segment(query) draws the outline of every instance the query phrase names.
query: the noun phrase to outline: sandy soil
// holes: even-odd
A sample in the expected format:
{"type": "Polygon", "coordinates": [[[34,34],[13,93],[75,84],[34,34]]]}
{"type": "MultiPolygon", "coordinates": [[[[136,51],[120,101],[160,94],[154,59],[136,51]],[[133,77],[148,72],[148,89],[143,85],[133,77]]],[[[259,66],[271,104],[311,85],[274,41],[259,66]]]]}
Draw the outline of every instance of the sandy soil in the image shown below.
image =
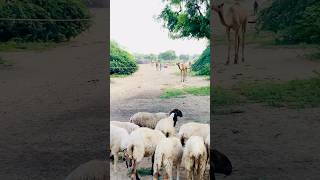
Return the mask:
{"type": "MultiPolygon", "coordinates": [[[[320,124],[319,118],[320,112],[320,108],[304,109],[298,109],[276,108],[266,106],[262,104],[245,104],[245,105],[230,107],[225,109],[236,109],[243,110],[245,113],[235,114],[221,113],[213,115],[214,135],[213,146],[226,154],[231,160],[234,167],[234,171],[232,175],[228,177],[220,176],[216,179],[246,180],[293,179],[320,179],[320,173],[319,168],[320,162],[320,136],[319,132],[320,124]]],[[[237,65],[231,64],[228,66],[223,65],[227,56],[227,47],[224,45],[215,45],[215,51],[214,58],[217,66],[216,73],[216,81],[219,86],[226,87],[230,87],[240,82],[275,81],[286,81],[299,78],[307,78],[315,74],[311,71],[320,69],[320,64],[306,59],[303,55],[309,50],[307,49],[271,47],[265,47],[257,45],[246,45],[246,62],[237,65]]],[[[221,25],[217,19],[215,22],[217,29],[215,36],[223,36],[221,25]]]]}
{"type": "Polygon", "coordinates": [[[39,52],[13,52],[1,53],[2,58],[14,64],[12,67],[1,67],[0,72],[0,161],[0,179],[13,180],[17,179],[60,180],[67,176],[69,172],[81,164],[93,159],[105,159],[105,146],[107,135],[106,127],[107,109],[107,93],[105,61],[106,35],[107,30],[105,25],[107,21],[106,9],[93,9],[94,23],[91,29],[70,42],[59,47],[39,52]]]}
{"type": "MultiPolygon", "coordinates": [[[[210,113],[210,107],[209,96],[187,96],[183,98],[160,99],[160,95],[165,88],[179,88],[193,86],[208,86],[210,82],[204,78],[200,77],[187,77],[187,81],[183,83],[180,82],[180,77],[177,73],[179,69],[175,66],[170,66],[162,71],[156,71],[155,66],[148,64],[139,65],[139,70],[131,76],[124,78],[115,78],[111,79],[111,92],[110,96],[111,102],[110,112],[111,120],[126,121],[135,113],[140,111],[155,112],[168,112],[172,109],[177,108],[183,112],[184,117],[178,121],[178,126],[189,121],[193,121],[209,123],[210,113]]],[[[111,169],[111,179],[119,179],[128,178],[126,175],[127,171],[123,162],[117,166],[120,170],[119,173],[114,173],[111,169]]],[[[144,162],[141,165],[141,167],[151,167],[151,159],[145,158],[144,162]]],[[[151,176],[146,176],[141,179],[150,179],[151,176]]],[[[184,179],[185,175],[183,172],[182,179],[184,179]]]]}

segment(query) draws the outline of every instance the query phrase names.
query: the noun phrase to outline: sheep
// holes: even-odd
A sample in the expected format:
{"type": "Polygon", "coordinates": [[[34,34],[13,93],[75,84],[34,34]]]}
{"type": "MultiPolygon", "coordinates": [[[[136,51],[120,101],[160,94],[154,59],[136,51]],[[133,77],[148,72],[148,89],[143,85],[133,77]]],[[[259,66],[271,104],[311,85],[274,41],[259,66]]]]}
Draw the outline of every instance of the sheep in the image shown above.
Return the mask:
{"type": "Polygon", "coordinates": [[[106,161],[98,160],[92,160],[90,161],[85,163],[81,165],[70,173],[66,178],[65,180],[105,180],[109,179],[108,171],[107,166],[108,168],[107,163],[106,161]]]}
{"type": "Polygon", "coordinates": [[[116,126],[110,125],[110,144],[111,154],[114,158],[114,171],[117,171],[117,167],[118,155],[119,152],[124,150],[127,147],[129,136],[128,132],[124,129],[116,126]]]}
{"type": "Polygon", "coordinates": [[[153,169],[154,153],[156,148],[158,144],[161,140],[166,138],[162,132],[157,130],[150,129],[145,127],[143,127],[133,131],[130,135],[129,140],[126,151],[126,155],[131,161],[132,159],[132,172],[131,176],[132,180],[135,176],[137,180],[138,179],[139,179],[138,175],[136,171],[138,164],[142,161],[143,157],[148,157],[152,156],[152,166],[151,166],[153,169]]]}
{"type": "Polygon", "coordinates": [[[171,137],[161,140],[161,141],[156,148],[155,153],[153,169],[153,178],[154,180],[158,180],[160,170],[162,166],[164,167],[167,175],[170,180],[174,179],[173,178],[173,176],[172,169],[173,171],[173,166],[175,166],[177,171],[177,180],[179,180],[179,170],[183,152],[183,148],[181,144],[179,139],[175,137],[171,137]]]}
{"type": "Polygon", "coordinates": [[[124,128],[130,135],[130,133],[138,128],[139,128],[139,126],[133,123],[127,122],[114,121],[110,121],[110,125],[116,126],[122,128],[124,128]]]}
{"type": "Polygon", "coordinates": [[[180,127],[178,135],[180,139],[183,146],[184,146],[186,141],[192,136],[199,136],[203,138],[203,141],[205,141],[205,140],[210,133],[210,128],[209,124],[198,123],[194,122],[192,122],[184,124],[180,127]]]}
{"type": "Polygon", "coordinates": [[[203,179],[206,168],[207,160],[207,151],[204,142],[203,138],[199,136],[191,136],[186,143],[185,146],[183,153],[182,162],[184,166],[187,171],[187,179],[195,179],[199,180],[203,179]]]}
{"type": "Polygon", "coordinates": [[[139,112],[130,117],[129,121],[141,127],[147,127],[153,129],[155,129],[155,127],[159,120],[163,119],[167,117],[174,112],[175,112],[176,115],[175,116],[173,119],[174,123],[174,127],[175,126],[178,119],[178,117],[183,117],[183,115],[181,111],[177,109],[173,109],[169,114],[163,112],[155,113],[143,112],[139,112]]]}
{"type": "Polygon", "coordinates": [[[164,134],[165,134],[166,137],[171,137],[176,135],[176,131],[174,126],[174,122],[173,119],[175,115],[175,113],[171,113],[169,117],[162,119],[158,122],[155,128],[155,129],[160,131],[164,134]]]}

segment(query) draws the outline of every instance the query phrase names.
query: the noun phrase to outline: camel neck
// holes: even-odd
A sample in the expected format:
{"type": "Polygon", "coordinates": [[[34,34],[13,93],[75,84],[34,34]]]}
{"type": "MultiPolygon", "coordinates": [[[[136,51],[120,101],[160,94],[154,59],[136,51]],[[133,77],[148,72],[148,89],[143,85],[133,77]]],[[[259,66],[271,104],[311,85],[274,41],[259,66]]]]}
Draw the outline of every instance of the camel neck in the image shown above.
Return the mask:
{"type": "Polygon", "coordinates": [[[220,21],[221,21],[222,25],[224,25],[225,27],[229,27],[231,26],[227,24],[225,20],[224,14],[220,11],[218,13],[220,21]]]}

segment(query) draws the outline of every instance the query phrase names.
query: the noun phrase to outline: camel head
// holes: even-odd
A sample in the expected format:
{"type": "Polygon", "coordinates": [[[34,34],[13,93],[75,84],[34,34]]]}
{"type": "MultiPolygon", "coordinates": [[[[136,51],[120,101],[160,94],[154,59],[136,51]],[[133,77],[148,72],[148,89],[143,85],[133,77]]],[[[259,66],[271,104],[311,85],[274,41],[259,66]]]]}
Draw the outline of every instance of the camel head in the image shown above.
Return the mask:
{"type": "Polygon", "coordinates": [[[221,14],[223,12],[224,4],[225,3],[220,3],[222,4],[216,5],[213,4],[211,8],[213,10],[218,13],[220,12],[221,14]]]}

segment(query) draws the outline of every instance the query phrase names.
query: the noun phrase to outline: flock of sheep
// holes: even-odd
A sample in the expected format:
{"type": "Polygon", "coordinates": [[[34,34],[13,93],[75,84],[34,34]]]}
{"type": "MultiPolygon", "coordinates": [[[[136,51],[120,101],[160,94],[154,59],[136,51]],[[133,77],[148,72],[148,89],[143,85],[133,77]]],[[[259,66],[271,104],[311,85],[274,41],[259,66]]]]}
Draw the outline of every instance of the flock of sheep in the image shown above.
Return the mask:
{"type": "MultiPolygon", "coordinates": [[[[179,117],[183,117],[182,111],[175,109],[168,113],[159,112],[161,113],[138,112],[130,118],[129,122],[111,121],[110,126],[110,145],[111,155],[114,160],[114,171],[117,171],[118,152],[124,152],[124,158],[127,168],[131,168],[131,179],[139,179],[137,171],[137,167],[144,157],[152,157],[152,170],[153,178],[157,180],[160,174],[160,171],[164,170],[164,176],[170,179],[173,179],[173,169],[175,168],[177,172],[177,179],[179,179],[180,167],[184,167],[187,172],[187,179],[203,179],[206,168],[209,162],[210,150],[210,128],[209,124],[198,123],[194,122],[186,123],[182,125],[177,134],[176,129],[176,123],[179,117]]],[[[213,156],[216,156],[216,159],[222,159],[222,165],[228,168],[221,168],[221,172],[225,174],[230,174],[232,170],[230,161],[222,154],[216,151],[215,151],[213,156]]]]}

